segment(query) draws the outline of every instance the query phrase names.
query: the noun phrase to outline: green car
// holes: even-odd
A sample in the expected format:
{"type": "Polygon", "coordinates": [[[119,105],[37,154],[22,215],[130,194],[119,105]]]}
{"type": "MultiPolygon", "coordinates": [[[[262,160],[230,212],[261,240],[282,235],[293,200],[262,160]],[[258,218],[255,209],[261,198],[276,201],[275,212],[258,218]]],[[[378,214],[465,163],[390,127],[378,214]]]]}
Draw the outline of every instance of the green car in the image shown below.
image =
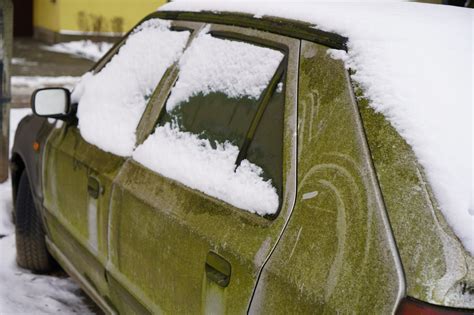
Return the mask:
{"type": "Polygon", "coordinates": [[[84,77],[71,96],[68,90],[57,88],[37,90],[31,100],[35,115],[24,118],[17,129],[11,160],[11,169],[16,221],[17,261],[20,266],[39,272],[49,272],[59,264],[106,313],[141,314],[236,313],[297,314],[303,313],[420,314],[471,314],[474,310],[474,261],[447,224],[432,196],[432,190],[410,146],[381,114],[374,111],[353,82],[342,60],[331,57],[330,50],[347,50],[345,37],[317,29],[305,22],[232,13],[188,12],[155,12],[144,19],[118,43],[84,77]],[[450,259],[445,261],[445,246],[450,247],[450,259]]]}

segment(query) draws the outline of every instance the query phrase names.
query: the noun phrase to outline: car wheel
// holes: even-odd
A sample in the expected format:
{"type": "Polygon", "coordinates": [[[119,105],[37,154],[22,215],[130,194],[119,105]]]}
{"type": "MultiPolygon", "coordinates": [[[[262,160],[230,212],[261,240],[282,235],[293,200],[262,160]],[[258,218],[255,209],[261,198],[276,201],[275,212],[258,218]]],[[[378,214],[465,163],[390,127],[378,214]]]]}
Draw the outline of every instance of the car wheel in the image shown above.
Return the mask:
{"type": "Polygon", "coordinates": [[[20,178],[16,202],[16,224],[15,228],[16,236],[17,264],[21,267],[37,272],[47,272],[53,270],[53,260],[46,248],[45,235],[41,219],[39,213],[35,207],[29,184],[29,180],[26,172],[23,172],[20,178]]]}

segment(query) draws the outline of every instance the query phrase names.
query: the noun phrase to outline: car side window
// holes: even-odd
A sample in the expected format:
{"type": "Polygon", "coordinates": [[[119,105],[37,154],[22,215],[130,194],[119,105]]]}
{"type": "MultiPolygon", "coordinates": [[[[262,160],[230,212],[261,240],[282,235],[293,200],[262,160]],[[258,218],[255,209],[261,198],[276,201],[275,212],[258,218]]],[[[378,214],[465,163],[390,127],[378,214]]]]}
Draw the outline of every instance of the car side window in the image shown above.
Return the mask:
{"type": "Polygon", "coordinates": [[[263,177],[266,179],[271,179],[280,197],[282,196],[282,188],[283,142],[284,110],[285,100],[284,77],[284,75],[273,90],[260,122],[257,128],[254,136],[251,140],[249,147],[246,153],[246,158],[251,162],[260,166],[263,170],[263,177]]]}
{"type": "Polygon", "coordinates": [[[278,209],[281,197],[282,147],[282,130],[284,101],[281,82],[284,70],[285,54],[279,50],[246,42],[218,37],[202,32],[193,41],[180,60],[179,65],[179,75],[160,116],[155,132],[135,151],[134,159],[155,171],[200,191],[229,203],[239,208],[263,215],[275,214],[278,209]]]}
{"type": "Polygon", "coordinates": [[[164,111],[160,119],[159,124],[173,123],[182,131],[190,132],[194,134],[198,134],[201,138],[209,139],[212,146],[216,148],[216,143],[222,143],[228,141],[241,148],[248,129],[258,107],[258,100],[247,97],[232,98],[221,92],[212,92],[206,95],[200,94],[190,97],[190,99],[171,111],[164,111]]]}
{"type": "Polygon", "coordinates": [[[157,19],[150,19],[140,24],[132,31],[118,51],[99,72],[86,74],[75,89],[72,96],[74,102],[78,102],[78,126],[82,137],[88,142],[105,151],[121,156],[131,156],[136,143],[136,129],[150,97],[168,68],[174,64],[182,54],[190,36],[191,31],[181,31],[173,30],[169,21],[157,19]]]}

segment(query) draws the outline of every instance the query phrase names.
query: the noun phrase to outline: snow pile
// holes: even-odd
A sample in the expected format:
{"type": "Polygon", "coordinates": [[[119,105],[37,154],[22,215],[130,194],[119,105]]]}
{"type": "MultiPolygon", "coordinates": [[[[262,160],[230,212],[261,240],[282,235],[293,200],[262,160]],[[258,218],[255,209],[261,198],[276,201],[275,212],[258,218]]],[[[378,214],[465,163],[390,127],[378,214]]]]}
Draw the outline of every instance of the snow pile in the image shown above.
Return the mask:
{"type": "Polygon", "coordinates": [[[59,43],[51,46],[43,46],[42,48],[46,50],[56,52],[70,54],[75,55],[94,61],[98,61],[106,52],[112,48],[113,44],[106,42],[95,42],[88,40],[83,40],[79,41],[75,41],[59,43]]]}
{"type": "Polygon", "coordinates": [[[56,86],[60,85],[72,89],[73,86],[79,82],[80,78],[71,76],[60,76],[56,77],[46,76],[11,76],[11,84],[16,87],[39,88],[50,86],[56,86]]]}
{"type": "Polygon", "coordinates": [[[296,3],[260,1],[200,1],[186,0],[166,4],[160,10],[205,11],[233,11],[252,14],[256,16],[276,16],[308,22],[323,30],[336,32],[349,38],[346,64],[357,71],[353,77],[363,88],[374,109],[384,115],[412,147],[426,173],[436,197],[447,220],[470,253],[474,255],[474,221],[472,172],[473,158],[472,103],[473,18],[474,14],[472,10],[462,8],[414,3],[320,3],[313,1],[300,1],[296,3]]]}
{"type": "MultiPolygon", "coordinates": [[[[14,229],[11,219],[12,203],[11,183],[8,181],[0,185],[0,251],[1,255],[0,264],[0,314],[36,314],[40,313],[57,314],[73,313],[86,314],[92,313],[84,303],[82,299],[79,287],[72,281],[68,278],[61,278],[50,276],[36,275],[26,270],[19,268],[16,264],[16,255],[14,229]]],[[[18,122],[26,115],[31,113],[31,109],[12,109],[10,112],[10,148],[13,143],[13,138],[18,122]]]]}
{"type": "Polygon", "coordinates": [[[191,33],[171,31],[168,22],[157,19],[153,19],[142,24],[127,40],[116,56],[98,73],[94,75],[90,73],[85,74],[72,96],[73,101],[79,103],[78,109],[79,127],[81,134],[86,141],[99,147],[104,150],[120,156],[128,156],[132,153],[136,139],[135,131],[150,96],[168,67],[176,61],[181,54],[191,33]]]}
{"type": "MultiPolygon", "coordinates": [[[[52,276],[42,276],[33,274],[26,270],[19,268],[16,264],[15,238],[14,233],[0,239],[0,252],[2,252],[2,258],[0,261],[0,281],[2,284],[0,287],[0,313],[5,314],[62,314],[69,313],[90,314],[92,313],[84,303],[80,295],[80,290],[78,286],[68,278],[64,279],[52,276]]],[[[11,185],[8,181],[0,186],[11,185]]]]}
{"type": "Polygon", "coordinates": [[[201,139],[196,135],[181,131],[167,123],[163,126],[157,127],[154,133],[140,146],[136,149],[133,155],[134,159],[145,166],[165,176],[183,183],[192,188],[225,201],[236,207],[262,215],[276,213],[279,204],[278,196],[275,188],[271,185],[271,181],[264,181],[261,177],[263,170],[245,159],[235,171],[235,162],[239,152],[239,148],[227,142],[222,144],[217,143],[214,150],[208,140],[201,139]]]}
{"type": "Polygon", "coordinates": [[[178,80],[171,93],[166,106],[168,112],[172,111],[179,103],[187,101],[190,97],[200,94],[206,95],[213,92],[221,92],[232,98],[236,98],[245,96],[257,99],[268,85],[283,57],[282,53],[276,50],[257,46],[241,42],[215,38],[203,31],[199,35],[185,52],[179,63],[180,72],[178,80]]]}
{"type": "Polygon", "coordinates": [[[13,57],[12,59],[11,57],[11,64],[13,65],[30,66],[37,66],[39,62],[27,60],[26,58],[17,58],[13,57]]]}

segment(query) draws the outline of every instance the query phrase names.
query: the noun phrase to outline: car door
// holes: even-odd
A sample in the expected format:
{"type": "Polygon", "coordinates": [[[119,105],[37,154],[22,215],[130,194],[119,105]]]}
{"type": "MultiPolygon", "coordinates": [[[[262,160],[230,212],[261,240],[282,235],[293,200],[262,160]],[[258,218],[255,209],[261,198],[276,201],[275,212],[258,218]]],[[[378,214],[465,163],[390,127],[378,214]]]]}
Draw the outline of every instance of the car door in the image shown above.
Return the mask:
{"type": "Polygon", "coordinates": [[[171,92],[157,98],[139,128],[138,146],[131,159],[126,161],[114,182],[110,210],[109,261],[107,268],[113,302],[123,313],[197,313],[245,313],[263,264],[274,247],[289,217],[295,200],[296,152],[296,90],[299,41],[274,34],[230,26],[211,25],[206,27],[193,40],[179,62],[179,71],[170,78],[171,92]],[[274,195],[267,193],[270,179],[274,195]]]}
{"type": "Polygon", "coordinates": [[[85,75],[72,95],[78,103],[78,126],[70,124],[61,126],[52,133],[46,144],[43,171],[43,176],[45,195],[44,202],[51,245],[55,250],[57,258],[70,267],[69,271],[80,275],[81,280],[92,286],[101,295],[108,296],[108,285],[104,267],[107,261],[108,249],[108,212],[112,183],[124,162],[130,154],[135,143],[135,130],[149,100],[154,98],[153,92],[165,73],[169,70],[182,52],[196,24],[183,27],[159,19],[149,19],[138,25],[110,54],[113,55],[101,61],[95,73],[85,75]]]}

